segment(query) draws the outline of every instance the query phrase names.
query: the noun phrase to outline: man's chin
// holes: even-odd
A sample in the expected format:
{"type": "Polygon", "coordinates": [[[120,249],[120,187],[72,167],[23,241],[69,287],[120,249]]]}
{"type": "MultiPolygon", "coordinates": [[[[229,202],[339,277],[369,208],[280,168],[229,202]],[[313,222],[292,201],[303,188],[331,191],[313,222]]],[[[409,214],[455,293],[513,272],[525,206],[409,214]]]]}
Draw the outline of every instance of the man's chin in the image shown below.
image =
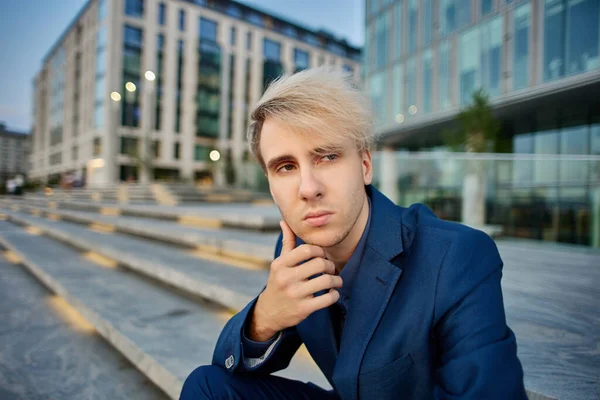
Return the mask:
{"type": "Polygon", "coordinates": [[[339,244],[339,234],[333,229],[327,229],[319,228],[317,229],[311,230],[303,233],[301,238],[305,243],[325,248],[332,247],[339,244]]]}

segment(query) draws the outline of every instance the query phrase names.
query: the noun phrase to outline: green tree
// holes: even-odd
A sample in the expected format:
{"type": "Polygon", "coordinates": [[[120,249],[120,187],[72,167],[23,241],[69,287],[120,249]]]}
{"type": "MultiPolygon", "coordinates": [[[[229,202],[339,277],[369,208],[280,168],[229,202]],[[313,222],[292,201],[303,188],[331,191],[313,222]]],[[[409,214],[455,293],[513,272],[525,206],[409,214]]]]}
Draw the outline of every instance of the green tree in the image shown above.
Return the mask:
{"type": "Polygon", "coordinates": [[[457,119],[459,127],[455,130],[445,132],[445,142],[456,151],[462,151],[479,153],[484,152],[501,150],[503,142],[499,141],[500,124],[493,114],[489,103],[489,99],[484,89],[479,89],[472,94],[472,102],[458,114],[457,119]]]}

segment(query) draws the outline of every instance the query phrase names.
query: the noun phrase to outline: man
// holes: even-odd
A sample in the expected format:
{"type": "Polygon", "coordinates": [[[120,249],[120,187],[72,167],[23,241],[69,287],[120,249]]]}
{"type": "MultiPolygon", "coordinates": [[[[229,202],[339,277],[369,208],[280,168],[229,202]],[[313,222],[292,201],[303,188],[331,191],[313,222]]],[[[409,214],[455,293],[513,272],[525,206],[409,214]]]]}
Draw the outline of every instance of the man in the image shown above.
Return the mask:
{"type": "Polygon", "coordinates": [[[228,322],[220,336],[213,357],[213,365],[197,368],[186,380],[180,398],[283,399],[525,399],[522,368],[517,357],[515,336],[506,324],[500,283],[502,263],[494,242],[483,233],[455,223],[438,220],[424,205],[400,208],[371,186],[373,167],[369,148],[373,141],[371,118],[362,94],[337,71],[317,68],[281,78],[270,86],[254,110],[248,136],[251,149],[268,178],[272,196],[284,219],[264,292],[228,322]],[[269,375],[287,367],[294,353],[303,342],[334,390],[329,392],[314,385],[269,375]]]}

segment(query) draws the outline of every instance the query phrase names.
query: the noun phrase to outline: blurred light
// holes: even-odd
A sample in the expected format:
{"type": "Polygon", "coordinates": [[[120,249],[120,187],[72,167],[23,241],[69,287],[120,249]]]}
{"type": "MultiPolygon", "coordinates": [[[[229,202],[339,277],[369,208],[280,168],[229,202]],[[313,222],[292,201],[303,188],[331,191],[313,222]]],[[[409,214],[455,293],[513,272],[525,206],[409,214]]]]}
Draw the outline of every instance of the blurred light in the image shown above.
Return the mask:
{"type": "Polygon", "coordinates": [[[136,86],[135,84],[131,82],[127,82],[125,86],[127,91],[132,92],[136,91],[136,86]]]}
{"type": "Polygon", "coordinates": [[[92,168],[100,168],[104,167],[105,164],[104,159],[100,158],[98,158],[89,161],[89,167],[92,168]]]}
{"type": "Polygon", "coordinates": [[[417,112],[417,107],[415,105],[411,105],[409,108],[409,112],[411,115],[415,115],[417,112]]]}
{"type": "Polygon", "coordinates": [[[395,118],[396,122],[400,124],[404,122],[404,115],[402,114],[397,114],[395,118]]]}
{"type": "Polygon", "coordinates": [[[219,151],[215,150],[212,150],[209,155],[210,159],[213,161],[218,161],[220,159],[220,155],[219,151]]]}
{"type": "Polygon", "coordinates": [[[112,92],[111,92],[110,96],[113,101],[117,102],[121,100],[121,96],[119,92],[114,91],[112,92]]]}
{"type": "Polygon", "coordinates": [[[149,70],[145,72],[145,78],[149,81],[154,81],[156,77],[156,75],[151,71],[149,70]]]}

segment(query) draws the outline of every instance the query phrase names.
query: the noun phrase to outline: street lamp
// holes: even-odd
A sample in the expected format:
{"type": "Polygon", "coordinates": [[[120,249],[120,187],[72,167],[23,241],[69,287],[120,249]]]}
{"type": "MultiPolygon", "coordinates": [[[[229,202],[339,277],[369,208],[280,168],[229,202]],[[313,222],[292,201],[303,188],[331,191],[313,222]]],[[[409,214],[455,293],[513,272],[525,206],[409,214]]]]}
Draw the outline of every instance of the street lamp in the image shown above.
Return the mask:
{"type": "Polygon", "coordinates": [[[146,80],[151,81],[151,82],[155,80],[156,76],[152,71],[149,70],[145,72],[145,76],[144,74],[146,80]]]}
{"type": "Polygon", "coordinates": [[[143,102],[143,114],[142,129],[143,127],[142,138],[141,165],[142,169],[140,175],[140,181],[146,183],[150,181],[151,169],[151,161],[153,156],[150,151],[150,132],[154,129],[156,116],[155,115],[155,90],[154,86],[156,78],[155,72],[148,70],[144,74],[145,81],[142,89],[144,97],[143,102]]]}
{"type": "Polygon", "coordinates": [[[118,124],[122,97],[120,93],[114,90],[110,95],[111,102],[110,121],[106,144],[105,158],[106,162],[105,165],[108,184],[113,184],[119,181],[119,177],[117,173],[118,157],[119,152],[117,144],[119,136],[118,131],[118,124]]]}
{"type": "Polygon", "coordinates": [[[217,150],[212,150],[209,154],[210,159],[214,162],[218,161],[220,158],[220,152],[217,150]]]}

